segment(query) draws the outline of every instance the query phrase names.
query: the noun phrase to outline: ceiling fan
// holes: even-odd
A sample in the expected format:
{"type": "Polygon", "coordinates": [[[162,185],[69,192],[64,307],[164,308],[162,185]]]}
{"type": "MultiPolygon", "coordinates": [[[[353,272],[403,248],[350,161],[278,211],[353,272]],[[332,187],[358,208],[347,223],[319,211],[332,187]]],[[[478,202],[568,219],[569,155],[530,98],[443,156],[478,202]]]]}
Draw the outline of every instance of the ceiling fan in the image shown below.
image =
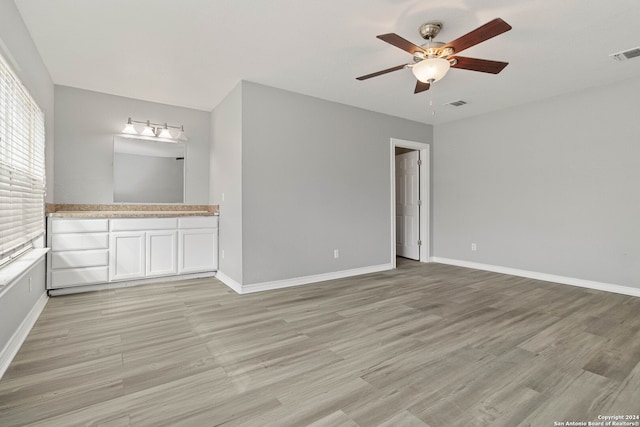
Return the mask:
{"type": "Polygon", "coordinates": [[[394,33],[390,33],[376,36],[380,39],[413,55],[413,63],[404,64],[362,76],[356,78],[358,80],[363,80],[406,68],[411,68],[413,73],[418,80],[414,92],[418,93],[428,90],[433,82],[440,80],[448,71],[450,67],[495,74],[501,72],[509,63],[504,62],[458,56],[456,55],[464,50],[503,33],[513,28],[499,17],[448,43],[434,42],[433,40],[442,28],[442,22],[426,22],[419,29],[420,35],[428,42],[420,46],[414,44],[394,33]]]}

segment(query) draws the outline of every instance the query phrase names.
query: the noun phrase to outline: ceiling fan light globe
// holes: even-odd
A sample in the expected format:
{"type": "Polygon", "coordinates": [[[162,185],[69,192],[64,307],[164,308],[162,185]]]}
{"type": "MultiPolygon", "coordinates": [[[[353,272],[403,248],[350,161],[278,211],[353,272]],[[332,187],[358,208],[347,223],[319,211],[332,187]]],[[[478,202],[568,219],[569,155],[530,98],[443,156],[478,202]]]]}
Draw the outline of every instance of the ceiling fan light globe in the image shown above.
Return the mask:
{"type": "Polygon", "coordinates": [[[441,58],[428,58],[419,62],[412,67],[412,71],[415,77],[420,81],[424,83],[431,83],[442,79],[447,73],[450,67],[450,64],[448,60],[441,58]]]}

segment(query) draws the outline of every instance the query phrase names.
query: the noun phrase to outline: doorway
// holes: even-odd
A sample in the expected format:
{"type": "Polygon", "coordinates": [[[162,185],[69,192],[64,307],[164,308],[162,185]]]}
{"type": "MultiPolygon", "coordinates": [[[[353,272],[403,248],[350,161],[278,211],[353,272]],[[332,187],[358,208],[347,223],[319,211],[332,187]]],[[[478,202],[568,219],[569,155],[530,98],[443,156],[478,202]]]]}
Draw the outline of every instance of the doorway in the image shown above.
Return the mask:
{"type": "Polygon", "coordinates": [[[390,143],[391,189],[391,232],[392,236],[391,261],[394,268],[396,267],[396,256],[428,262],[430,258],[430,235],[429,231],[430,195],[430,146],[425,143],[403,140],[392,138],[390,143]]]}

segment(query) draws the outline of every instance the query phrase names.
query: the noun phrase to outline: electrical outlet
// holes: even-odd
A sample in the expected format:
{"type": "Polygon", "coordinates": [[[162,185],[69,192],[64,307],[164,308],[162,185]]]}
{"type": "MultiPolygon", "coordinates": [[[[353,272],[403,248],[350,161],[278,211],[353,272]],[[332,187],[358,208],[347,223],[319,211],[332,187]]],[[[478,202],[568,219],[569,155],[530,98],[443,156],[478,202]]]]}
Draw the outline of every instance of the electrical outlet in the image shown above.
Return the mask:
{"type": "Polygon", "coordinates": [[[473,251],[477,251],[477,244],[475,243],[471,243],[471,250],[473,251]]]}
{"type": "Polygon", "coordinates": [[[224,203],[225,199],[225,194],[224,191],[221,195],[221,201],[223,201],[224,203]]]}
{"type": "Polygon", "coordinates": [[[334,259],[338,259],[339,257],[339,249],[334,249],[334,254],[333,252],[334,258],[334,259]]]}
{"type": "Polygon", "coordinates": [[[33,278],[29,277],[29,293],[33,292],[32,291],[32,279],[33,278]]]}
{"type": "Polygon", "coordinates": [[[225,257],[225,250],[222,250],[221,253],[221,258],[224,259],[225,257]]]}

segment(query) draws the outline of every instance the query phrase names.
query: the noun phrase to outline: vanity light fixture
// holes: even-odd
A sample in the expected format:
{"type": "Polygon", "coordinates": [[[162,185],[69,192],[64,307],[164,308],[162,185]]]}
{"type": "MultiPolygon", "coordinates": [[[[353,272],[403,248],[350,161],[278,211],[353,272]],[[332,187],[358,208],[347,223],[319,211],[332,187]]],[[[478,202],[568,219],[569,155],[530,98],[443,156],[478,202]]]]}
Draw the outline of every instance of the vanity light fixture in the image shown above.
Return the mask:
{"type": "Polygon", "coordinates": [[[184,126],[181,126],[178,134],[176,137],[176,139],[183,141],[187,141],[188,139],[185,134],[184,131],[184,126]]]}
{"type": "Polygon", "coordinates": [[[148,136],[149,137],[156,137],[166,139],[171,139],[183,141],[187,141],[188,139],[185,134],[183,125],[177,126],[171,126],[166,123],[162,124],[149,122],[149,120],[143,121],[133,120],[130,116],[122,132],[124,134],[148,136]],[[134,124],[144,124],[144,128],[140,131],[137,130],[134,124]],[[178,131],[175,138],[171,132],[171,129],[177,129],[178,131]]]}
{"type": "Polygon", "coordinates": [[[136,134],[138,133],[133,124],[131,118],[129,118],[127,123],[122,131],[122,133],[129,134],[136,134]]]}
{"type": "Polygon", "coordinates": [[[155,133],[154,129],[150,126],[150,122],[148,121],[147,121],[145,126],[140,134],[144,136],[156,136],[155,133]]]}
{"type": "Polygon", "coordinates": [[[156,129],[158,130],[158,132],[157,136],[161,138],[173,138],[173,137],[170,131],[169,131],[167,123],[166,124],[165,122],[164,127],[156,129]]]}

